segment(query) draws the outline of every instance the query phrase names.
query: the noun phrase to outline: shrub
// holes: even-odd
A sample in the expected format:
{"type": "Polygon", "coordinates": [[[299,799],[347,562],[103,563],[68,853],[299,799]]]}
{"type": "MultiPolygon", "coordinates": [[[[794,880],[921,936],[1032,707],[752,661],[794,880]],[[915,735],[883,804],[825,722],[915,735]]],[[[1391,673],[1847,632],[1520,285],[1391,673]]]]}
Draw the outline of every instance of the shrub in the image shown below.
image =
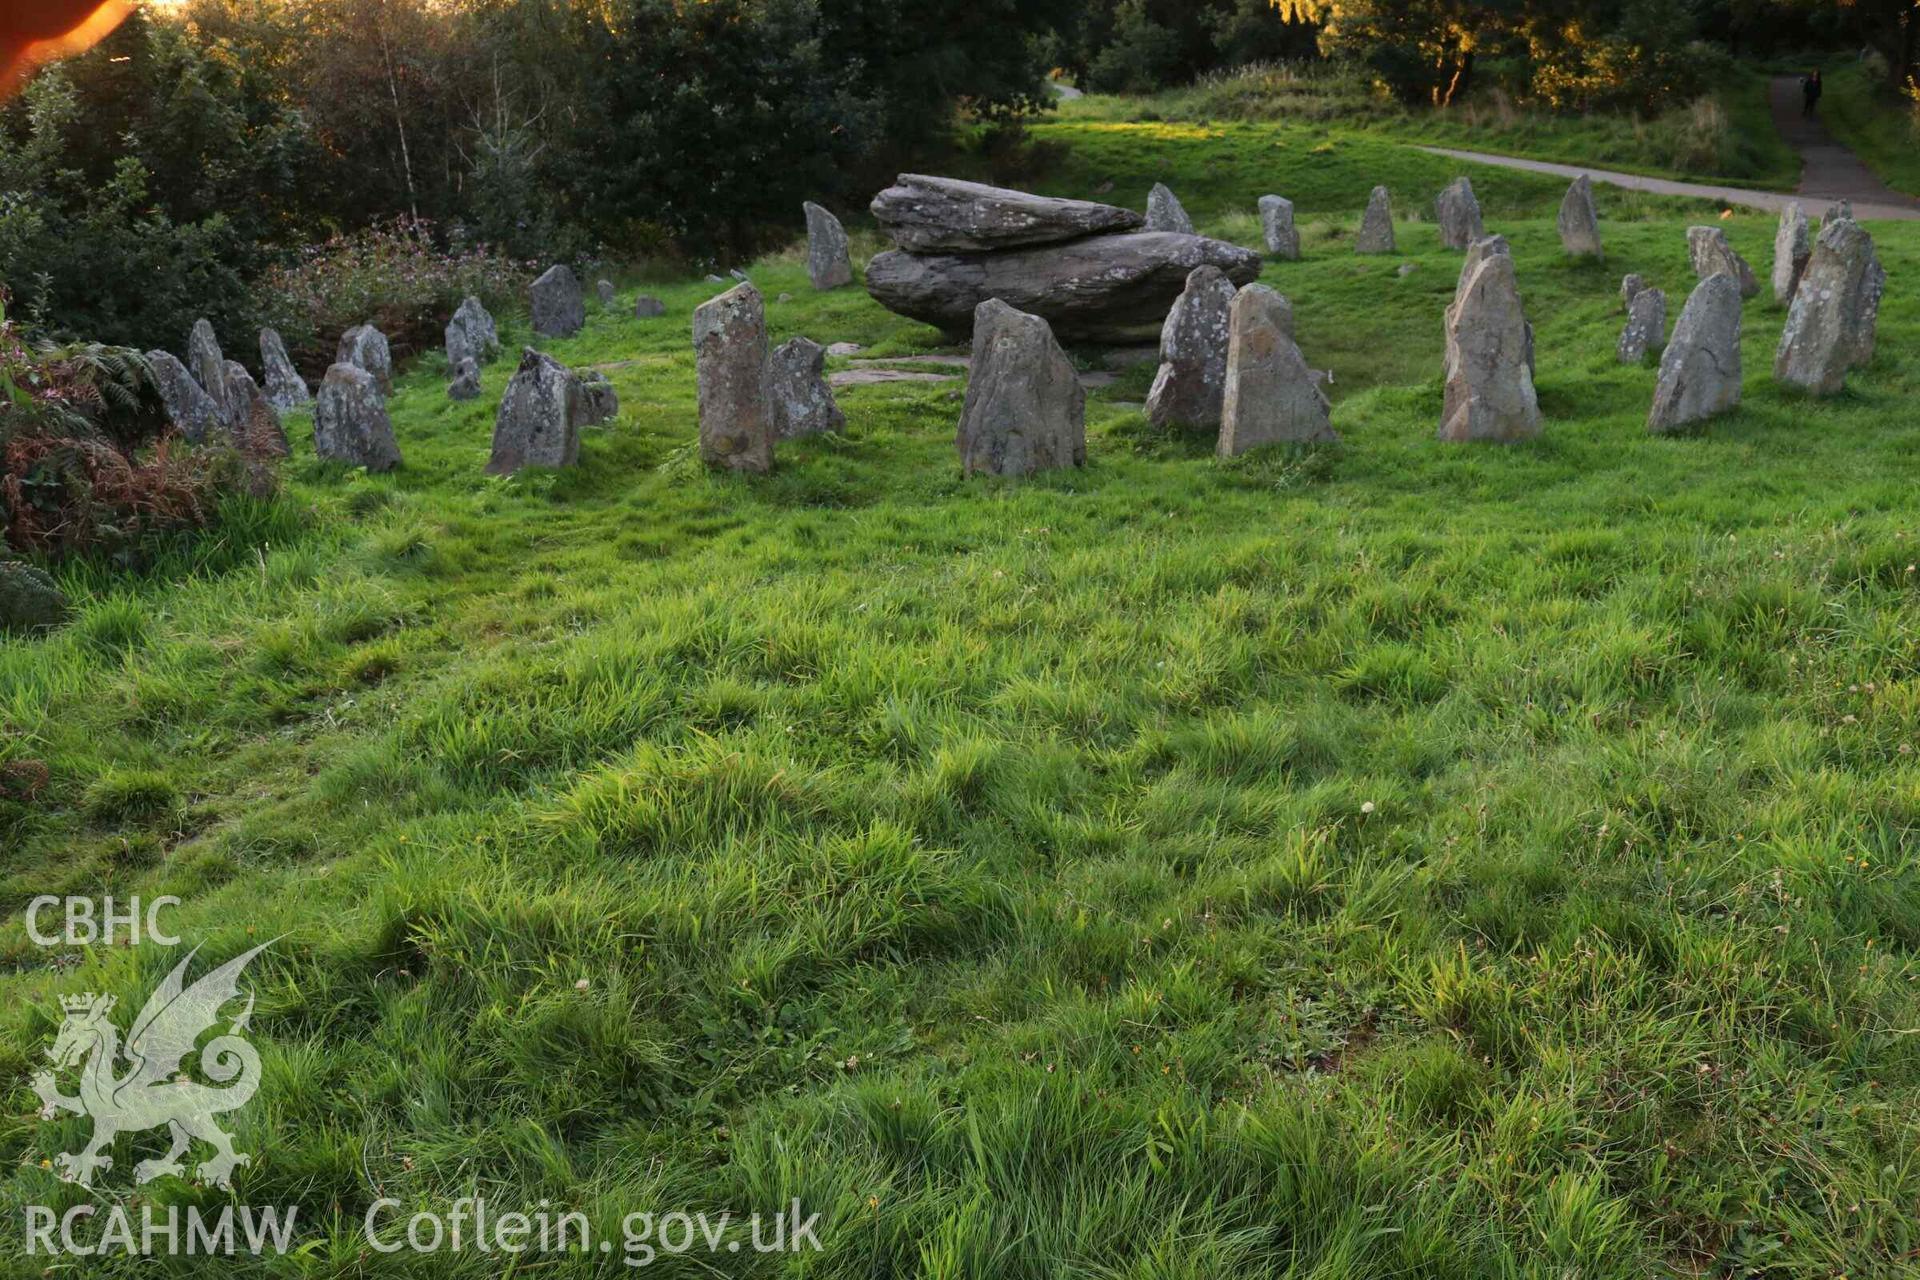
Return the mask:
{"type": "Polygon", "coordinates": [[[295,264],[267,271],[257,286],[257,303],[265,322],[279,330],[297,364],[312,377],[322,376],[334,353],[333,341],[349,326],[371,321],[388,337],[395,359],[440,345],[444,322],[465,296],[475,295],[492,310],[519,299],[533,274],[532,264],[516,261],[483,245],[465,249],[445,249],[436,244],[431,223],[403,218],[349,235],[339,235],[304,250],[295,264]]]}
{"type": "Polygon", "coordinates": [[[50,559],[82,552],[104,552],[124,565],[136,564],[153,534],[213,524],[224,499],[235,494],[267,495],[278,484],[272,461],[260,452],[217,447],[193,448],[171,435],[153,436],[161,425],[147,364],[139,352],[94,344],[62,346],[28,342],[0,305],[0,544],[50,559]]]}

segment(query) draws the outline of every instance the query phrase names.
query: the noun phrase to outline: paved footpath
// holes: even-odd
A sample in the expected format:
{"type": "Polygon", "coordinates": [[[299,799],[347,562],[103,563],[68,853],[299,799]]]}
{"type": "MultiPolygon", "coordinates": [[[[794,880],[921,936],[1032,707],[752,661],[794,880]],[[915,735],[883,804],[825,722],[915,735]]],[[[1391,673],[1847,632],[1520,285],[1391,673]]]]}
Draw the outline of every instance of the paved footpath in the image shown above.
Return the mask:
{"type": "Polygon", "coordinates": [[[1431,154],[1526,171],[1572,178],[1585,174],[1595,182],[1648,193],[1697,198],[1777,212],[1797,200],[1809,217],[1818,218],[1829,202],[1844,198],[1851,202],[1855,215],[1862,220],[1920,220],[1920,201],[1889,189],[1855,154],[1835,140],[1818,119],[1803,117],[1798,77],[1784,76],[1772,80],[1770,98],[1776,128],[1803,159],[1803,173],[1798,189],[1788,194],[1717,185],[1691,183],[1451,148],[1420,147],[1431,154]]]}

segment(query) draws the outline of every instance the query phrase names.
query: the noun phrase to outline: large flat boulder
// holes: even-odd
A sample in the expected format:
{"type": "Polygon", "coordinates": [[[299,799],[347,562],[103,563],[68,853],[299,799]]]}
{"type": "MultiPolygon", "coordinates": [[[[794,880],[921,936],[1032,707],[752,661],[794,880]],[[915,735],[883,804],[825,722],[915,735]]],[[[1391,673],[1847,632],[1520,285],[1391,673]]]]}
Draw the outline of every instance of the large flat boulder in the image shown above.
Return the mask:
{"type": "Polygon", "coordinates": [[[882,228],[900,249],[923,253],[972,252],[1058,242],[1141,227],[1145,219],[1137,212],[1101,203],[1048,197],[963,180],[914,174],[900,174],[894,185],[877,194],[869,207],[882,228]]]}
{"type": "Polygon", "coordinates": [[[1047,319],[1055,337],[1068,341],[1123,342],[1156,338],[1191,270],[1204,265],[1217,266],[1235,286],[1250,283],[1260,274],[1260,254],[1219,240],[1170,232],[1130,232],[1091,237],[1067,243],[987,254],[924,255],[891,250],[878,255],[868,265],[865,283],[871,295],[888,309],[961,336],[969,333],[978,304],[997,297],[1017,310],[1047,319]]]}

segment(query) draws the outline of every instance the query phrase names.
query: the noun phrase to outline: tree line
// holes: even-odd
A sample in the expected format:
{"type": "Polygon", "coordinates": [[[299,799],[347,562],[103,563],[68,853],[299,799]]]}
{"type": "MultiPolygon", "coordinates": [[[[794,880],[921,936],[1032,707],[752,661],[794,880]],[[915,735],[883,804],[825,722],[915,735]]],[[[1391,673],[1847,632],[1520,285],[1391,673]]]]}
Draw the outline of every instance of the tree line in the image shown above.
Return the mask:
{"type": "Polygon", "coordinates": [[[854,210],[891,170],[935,161],[961,122],[992,131],[1049,107],[1048,74],[1061,71],[1094,90],[1149,93],[1219,69],[1278,59],[1335,59],[1406,103],[1455,103],[1487,76],[1545,108],[1657,109],[1713,80],[1733,52],[1859,40],[1888,45],[1911,66],[1913,0],[1153,0],[192,0],[166,12],[141,11],[89,53],[43,72],[0,112],[0,272],[20,315],[44,327],[111,341],[162,342],[191,313],[243,321],[253,280],[329,237],[395,218],[427,221],[450,250],[484,244],[520,258],[686,256],[728,262],[791,232],[805,197],[854,210]]]}

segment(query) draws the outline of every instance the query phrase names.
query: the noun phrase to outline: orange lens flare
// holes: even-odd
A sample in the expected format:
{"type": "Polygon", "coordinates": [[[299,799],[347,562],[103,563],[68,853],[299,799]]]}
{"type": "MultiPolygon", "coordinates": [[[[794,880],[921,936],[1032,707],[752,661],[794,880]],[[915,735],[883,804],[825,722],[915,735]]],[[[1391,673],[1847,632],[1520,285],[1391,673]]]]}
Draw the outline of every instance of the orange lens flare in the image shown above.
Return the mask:
{"type": "Polygon", "coordinates": [[[13,94],[37,65],[81,53],[111,32],[134,10],[133,0],[6,0],[0,19],[0,100],[13,94]]]}

